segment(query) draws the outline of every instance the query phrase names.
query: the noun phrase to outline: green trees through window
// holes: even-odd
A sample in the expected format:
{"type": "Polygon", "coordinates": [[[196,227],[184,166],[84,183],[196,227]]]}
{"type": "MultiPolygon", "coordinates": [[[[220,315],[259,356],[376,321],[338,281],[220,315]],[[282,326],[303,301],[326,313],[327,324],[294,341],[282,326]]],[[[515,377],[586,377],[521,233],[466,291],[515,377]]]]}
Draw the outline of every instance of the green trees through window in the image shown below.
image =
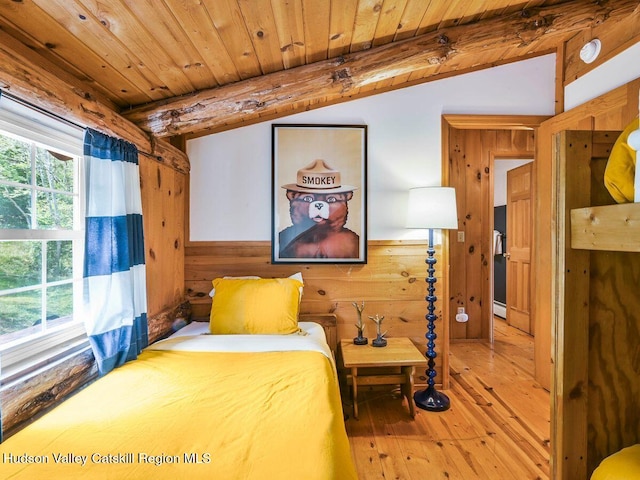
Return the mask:
{"type": "Polygon", "coordinates": [[[0,343],[16,336],[11,333],[23,331],[27,333],[44,328],[71,316],[73,311],[74,241],[78,239],[79,228],[77,174],[77,159],[45,148],[35,143],[0,133],[0,232],[6,232],[0,238],[0,343]]]}

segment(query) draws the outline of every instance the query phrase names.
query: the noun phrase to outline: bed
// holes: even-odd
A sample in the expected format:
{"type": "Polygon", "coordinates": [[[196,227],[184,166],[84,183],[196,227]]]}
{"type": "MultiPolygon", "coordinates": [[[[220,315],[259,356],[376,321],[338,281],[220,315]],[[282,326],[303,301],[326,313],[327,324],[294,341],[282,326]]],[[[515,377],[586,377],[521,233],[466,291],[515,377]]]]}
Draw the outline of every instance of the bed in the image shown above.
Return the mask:
{"type": "Polygon", "coordinates": [[[296,322],[296,331],[288,334],[212,334],[211,322],[193,322],[166,339],[147,347],[137,359],[107,374],[1,444],[2,478],[63,478],[206,479],[356,479],[346,434],[334,360],[322,326],[314,322],[296,322]]]}

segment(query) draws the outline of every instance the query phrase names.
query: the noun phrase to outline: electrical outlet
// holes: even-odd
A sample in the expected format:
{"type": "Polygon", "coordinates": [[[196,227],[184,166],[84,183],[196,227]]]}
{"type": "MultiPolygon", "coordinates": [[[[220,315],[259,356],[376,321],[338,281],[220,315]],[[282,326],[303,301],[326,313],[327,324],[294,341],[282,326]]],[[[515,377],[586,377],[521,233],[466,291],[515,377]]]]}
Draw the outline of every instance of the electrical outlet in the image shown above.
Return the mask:
{"type": "Polygon", "coordinates": [[[458,231],[457,234],[457,241],[462,243],[465,242],[465,232],[463,231],[458,231]]]}
{"type": "Polygon", "coordinates": [[[463,307],[458,307],[457,310],[457,315],[455,316],[455,320],[460,323],[464,323],[468,321],[469,319],[468,315],[465,312],[465,308],[463,307]]]}

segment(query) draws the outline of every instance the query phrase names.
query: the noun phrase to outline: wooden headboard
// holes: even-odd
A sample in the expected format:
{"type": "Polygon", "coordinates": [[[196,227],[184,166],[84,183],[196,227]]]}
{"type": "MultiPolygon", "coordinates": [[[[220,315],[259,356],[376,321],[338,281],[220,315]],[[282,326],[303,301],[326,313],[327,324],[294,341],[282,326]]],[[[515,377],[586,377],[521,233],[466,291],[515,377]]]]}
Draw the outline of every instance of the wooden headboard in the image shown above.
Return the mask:
{"type": "Polygon", "coordinates": [[[299,321],[315,322],[321,325],[324,329],[328,344],[331,350],[335,354],[337,346],[337,318],[335,314],[331,313],[299,313],[299,321]]]}

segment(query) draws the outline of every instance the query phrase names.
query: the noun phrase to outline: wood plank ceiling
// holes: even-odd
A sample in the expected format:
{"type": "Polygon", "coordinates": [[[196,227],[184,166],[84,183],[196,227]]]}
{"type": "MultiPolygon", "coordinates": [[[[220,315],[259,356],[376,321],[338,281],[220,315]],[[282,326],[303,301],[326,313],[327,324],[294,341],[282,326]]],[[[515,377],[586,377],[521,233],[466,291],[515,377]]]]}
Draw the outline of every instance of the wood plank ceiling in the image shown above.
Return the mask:
{"type": "Polygon", "coordinates": [[[607,2],[550,0],[126,0],[17,0],[0,2],[0,30],[30,48],[45,68],[81,84],[91,95],[158,137],[173,135],[198,136],[301,111],[553,51],[559,43],[577,31],[605,20],[616,7],[631,8],[630,0],[611,0],[607,2]]]}

